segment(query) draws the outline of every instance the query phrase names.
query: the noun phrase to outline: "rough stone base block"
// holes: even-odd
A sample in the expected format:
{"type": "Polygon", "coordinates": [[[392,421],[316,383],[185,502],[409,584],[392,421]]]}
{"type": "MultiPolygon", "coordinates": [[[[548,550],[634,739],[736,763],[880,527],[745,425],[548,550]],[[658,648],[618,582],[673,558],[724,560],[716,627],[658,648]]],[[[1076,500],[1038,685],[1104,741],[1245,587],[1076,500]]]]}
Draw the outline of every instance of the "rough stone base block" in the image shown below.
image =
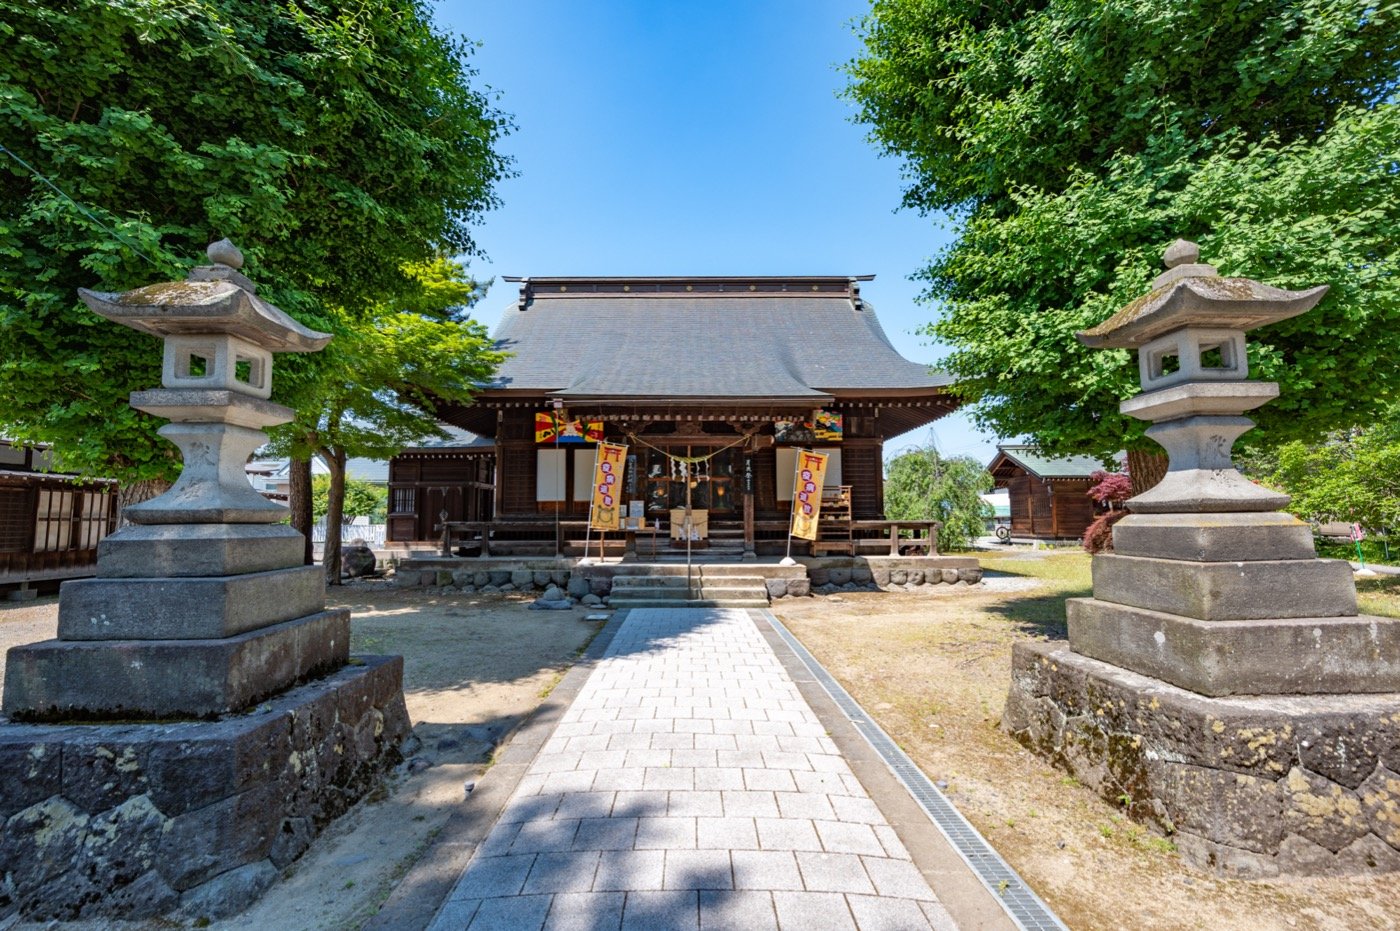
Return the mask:
{"type": "Polygon", "coordinates": [[[400,762],[399,745],[410,729],[402,693],[402,657],[364,657],[335,673],[276,697],[265,710],[203,723],[100,725],[17,724],[0,719],[0,916],[16,908],[25,919],[142,919],[173,913],[194,920],[227,916],[248,907],[328,824],[376,786],[384,771],[400,762]]]}
{"type": "Polygon", "coordinates": [[[1063,642],[1017,644],[1013,649],[1012,682],[1002,724],[1019,742],[1068,771],[1109,800],[1125,805],[1130,816],[1168,833],[1191,864],[1220,874],[1252,878],[1286,875],[1352,874],[1400,871],[1400,694],[1211,699],[1071,652],[1063,642]]]}
{"type": "Polygon", "coordinates": [[[1358,610],[1351,567],[1344,560],[1276,560],[1221,563],[1113,555],[1094,556],[1092,567],[1094,596],[1099,600],[1208,621],[1311,617],[1355,616],[1358,610]]]}
{"type": "Polygon", "coordinates": [[[212,640],[47,641],[11,648],[6,657],[3,709],[14,720],[35,721],[203,718],[239,711],[294,684],[344,665],[349,655],[349,611],[336,608],[229,638],[212,640]]]}
{"type": "Polygon", "coordinates": [[[57,635],[61,640],[206,639],[222,638],[319,612],[325,606],[325,579],[322,567],[298,565],[294,568],[210,578],[102,578],[71,581],[62,588],[57,635]]]}
{"type": "Polygon", "coordinates": [[[202,577],[237,575],[300,566],[304,555],[304,537],[291,527],[279,524],[172,524],[168,525],[129,525],[104,538],[98,545],[97,577],[102,578],[202,577]]]}
{"type": "Polygon", "coordinates": [[[1075,652],[1206,695],[1341,694],[1363,692],[1400,692],[1400,619],[1369,616],[1228,621],[1203,621],[1084,598],[1066,602],[1069,642],[1075,652]]]}
{"type": "Polygon", "coordinates": [[[1316,555],[1311,527],[1294,516],[1279,512],[1245,512],[1241,513],[1131,514],[1113,526],[1114,552],[1119,555],[1195,561],[1229,562],[1244,561],[1314,559],[1316,555]]]}

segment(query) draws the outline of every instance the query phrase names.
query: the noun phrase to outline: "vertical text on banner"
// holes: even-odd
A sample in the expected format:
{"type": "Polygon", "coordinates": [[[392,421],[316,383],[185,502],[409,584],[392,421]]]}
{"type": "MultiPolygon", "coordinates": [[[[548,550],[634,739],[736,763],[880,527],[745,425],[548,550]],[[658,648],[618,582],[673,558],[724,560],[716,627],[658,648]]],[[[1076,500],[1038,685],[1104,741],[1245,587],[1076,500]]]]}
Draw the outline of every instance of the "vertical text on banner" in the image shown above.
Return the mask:
{"type": "Polygon", "coordinates": [[[596,446],[595,471],[590,519],[592,529],[603,531],[621,529],[621,498],[627,451],[627,445],[600,443],[596,446]]]}
{"type": "Polygon", "coordinates": [[[793,506],[790,535],[814,541],[818,538],[818,522],[828,455],[801,450],[797,453],[793,506]]]}

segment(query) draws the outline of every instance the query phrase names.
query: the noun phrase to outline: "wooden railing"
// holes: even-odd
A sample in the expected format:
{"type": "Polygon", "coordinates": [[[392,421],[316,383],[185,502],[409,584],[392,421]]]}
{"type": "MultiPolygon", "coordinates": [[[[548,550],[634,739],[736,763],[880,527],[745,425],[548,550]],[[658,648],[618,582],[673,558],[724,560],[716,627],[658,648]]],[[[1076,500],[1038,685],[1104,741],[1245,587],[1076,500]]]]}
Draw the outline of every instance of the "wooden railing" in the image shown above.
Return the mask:
{"type": "MultiPolygon", "coordinates": [[[[941,522],[928,520],[847,520],[841,522],[843,533],[840,539],[819,540],[809,545],[812,556],[843,552],[849,555],[902,555],[907,550],[923,550],[920,555],[937,556],[937,532],[941,522]]],[[[457,546],[479,546],[482,558],[491,556],[492,532],[535,535],[537,542],[554,542],[554,553],[562,555],[568,545],[577,543],[587,535],[587,520],[524,519],[497,521],[450,521],[438,525],[442,556],[451,556],[457,546]]],[[[625,552],[636,553],[637,530],[608,533],[609,542],[623,541],[625,552]]],[[[790,527],[787,520],[756,520],[753,525],[756,531],[783,533],[790,527]]],[[[656,551],[654,524],[642,534],[653,534],[652,551],[656,551]]],[[[527,540],[502,541],[519,544],[527,540]]]]}

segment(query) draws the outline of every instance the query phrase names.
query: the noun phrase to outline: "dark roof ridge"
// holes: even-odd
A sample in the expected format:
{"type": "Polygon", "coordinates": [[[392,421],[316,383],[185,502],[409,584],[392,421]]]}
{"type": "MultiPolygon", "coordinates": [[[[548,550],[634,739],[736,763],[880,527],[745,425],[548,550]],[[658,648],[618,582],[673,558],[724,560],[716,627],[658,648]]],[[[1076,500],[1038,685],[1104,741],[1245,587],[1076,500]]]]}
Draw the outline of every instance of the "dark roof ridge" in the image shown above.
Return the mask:
{"type": "Polygon", "coordinates": [[[858,275],[708,275],[654,276],[645,275],[631,276],[501,276],[502,280],[515,283],[524,282],[554,284],[572,282],[603,283],[626,283],[630,282],[661,283],[711,282],[770,283],[789,281],[808,283],[826,281],[835,282],[868,281],[874,280],[875,274],[858,275]]]}

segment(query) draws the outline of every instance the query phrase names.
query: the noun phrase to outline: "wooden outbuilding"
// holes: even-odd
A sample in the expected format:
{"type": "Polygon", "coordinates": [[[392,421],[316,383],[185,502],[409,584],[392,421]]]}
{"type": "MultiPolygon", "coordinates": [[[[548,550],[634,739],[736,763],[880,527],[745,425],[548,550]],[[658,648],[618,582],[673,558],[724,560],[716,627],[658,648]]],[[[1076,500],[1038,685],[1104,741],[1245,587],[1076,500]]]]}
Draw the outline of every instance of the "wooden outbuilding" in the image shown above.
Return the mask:
{"type": "Polygon", "coordinates": [[[454,435],[447,440],[405,450],[389,462],[388,503],[386,540],[392,542],[426,541],[437,538],[441,521],[491,521],[494,516],[496,452],[493,441],[462,431],[454,431],[454,435]]]}
{"type": "Polygon", "coordinates": [[[622,495],[630,514],[666,540],[678,508],[704,512],[707,543],[727,540],[747,552],[780,552],[785,542],[797,450],[813,449],[830,454],[826,486],[848,488],[852,522],[883,519],[883,444],[886,439],[926,425],[959,406],[947,389],[952,379],[898,355],[859,288],[869,277],[509,278],[520,290],[495,331],[496,343],[511,355],[471,404],[440,408],[439,417],[490,442],[464,451],[417,449],[397,458],[392,476],[389,540],[430,539],[440,511],[475,513],[492,522],[492,541],[583,537],[598,440],[628,445],[622,495]]]}
{"type": "Polygon", "coordinates": [[[23,448],[0,439],[0,590],[19,597],[34,591],[35,585],[94,575],[98,542],[116,527],[118,483],[112,480],[90,479],[47,471],[51,460],[47,448],[23,448]]]}
{"type": "Polygon", "coordinates": [[[1047,540],[1080,538],[1101,508],[1086,494],[1094,484],[1089,475],[1105,468],[1099,460],[1089,456],[1049,457],[1030,445],[999,445],[997,454],[988,467],[997,488],[1008,489],[1010,505],[1010,525],[1012,537],[1047,540]]]}

